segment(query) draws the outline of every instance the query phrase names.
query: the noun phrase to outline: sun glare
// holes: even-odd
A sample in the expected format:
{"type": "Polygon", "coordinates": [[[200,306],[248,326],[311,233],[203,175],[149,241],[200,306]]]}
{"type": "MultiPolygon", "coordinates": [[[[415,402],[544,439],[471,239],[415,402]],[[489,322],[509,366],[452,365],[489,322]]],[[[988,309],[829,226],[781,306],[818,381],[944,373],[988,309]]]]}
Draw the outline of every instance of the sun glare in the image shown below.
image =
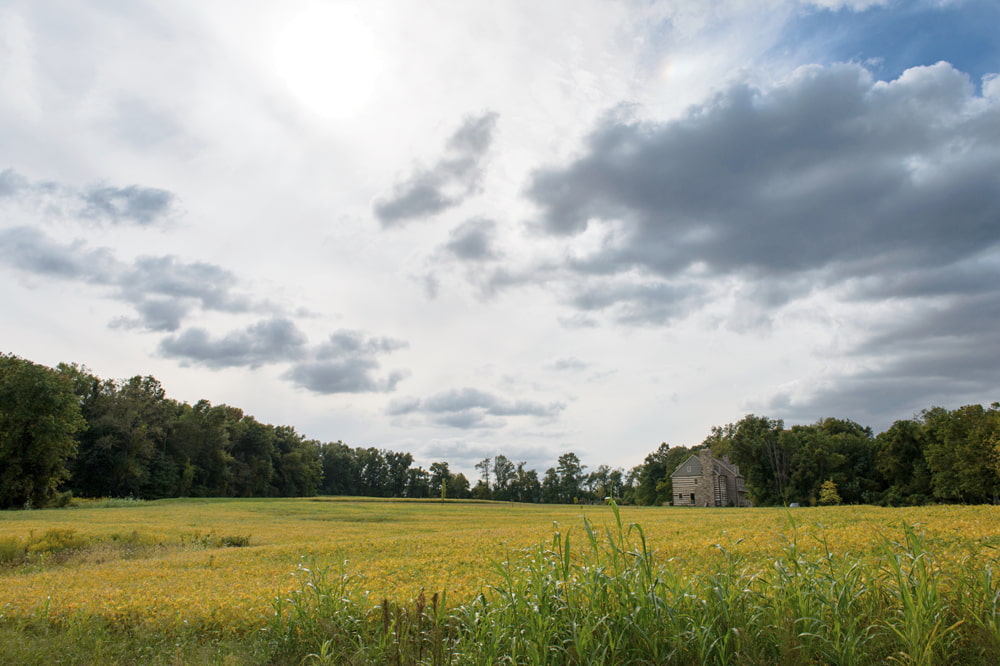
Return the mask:
{"type": "Polygon", "coordinates": [[[340,6],[316,6],[299,13],[283,28],[275,44],[274,54],[276,70],[294,96],[303,104],[320,115],[331,118],[346,118],[357,114],[371,97],[379,67],[379,59],[371,30],[348,9],[340,6]]]}

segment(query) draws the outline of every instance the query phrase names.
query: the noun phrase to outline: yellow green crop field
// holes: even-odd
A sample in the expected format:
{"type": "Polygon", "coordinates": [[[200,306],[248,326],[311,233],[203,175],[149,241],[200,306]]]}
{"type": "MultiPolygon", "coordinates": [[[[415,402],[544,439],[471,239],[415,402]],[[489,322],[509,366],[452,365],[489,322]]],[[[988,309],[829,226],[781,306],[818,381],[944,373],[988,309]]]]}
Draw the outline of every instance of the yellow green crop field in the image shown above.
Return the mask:
{"type": "MultiPolygon", "coordinates": [[[[445,592],[448,605],[471,600],[495,575],[491,563],[513,557],[552,538],[555,529],[569,536],[576,549],[586,547],[585,517],[599,530],[615,521],[610,507],[313,498],[309,499],[167,500],[109,507],[96,503],[66,509],[0,512],[0,614],[4,621],[43,617],[56,624],[82,617],[105,619],[124,626],[195,627],[236,635],[263,626],[276,598],[302,586],[295,574],[300,566],[346,565],[346,570],[376,603],[383,598],[406,603],[421,592],[445,592]]],[[[711,509],[620,507],[623,523],[641,523],[650,549],[678,570],[708,571],[725,552],[767,562],[795,539],[799,549],[848,553],[861,559],[876,558],[887,540],[902,540],[904,525],[910,525],[936,545],[937,559],[960,558],[1000,546],[1000,507],[935,506],[897,509],[870,507],[711,509]]]]}

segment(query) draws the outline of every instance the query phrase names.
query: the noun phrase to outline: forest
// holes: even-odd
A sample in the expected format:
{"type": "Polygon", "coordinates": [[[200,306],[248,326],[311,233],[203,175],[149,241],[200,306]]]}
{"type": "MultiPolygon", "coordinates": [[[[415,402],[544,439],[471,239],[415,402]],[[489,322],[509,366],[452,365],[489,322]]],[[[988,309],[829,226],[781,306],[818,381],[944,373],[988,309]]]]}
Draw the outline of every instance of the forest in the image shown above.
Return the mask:
{"type": "Polygon", "coordinates": [[[472,499],[552,503],[596,502],[613,496],[618,502],[645,505],[669,504],[672,493],[670,475],[688,456],[707,446],[718,457],[725,455],[740,467],[754,505],[876,504],[897,506],[933,503],[996,503],[1000,498],[1000,404],[964,406],[951,410],[933,406],[878,433],[849,419],[825,418],[813,424],[785,426],[782,420],[749,414],[736,423],[713,427],[704,442],[691,447],[662,444],[639,465],[628,470],[602,464],[590,471],[574,452],[563,453],[543,474],[499,453],[474,465],[480,476],[473,484],[462,472],[452,472],[446,460],[416,467],[411,453],[308,439],[291,426],[263,424],[237,407],[200,400],[193,405],[169,398],[156,378],[139,375],[123,380],[97,378],[84,366],[62,363],[53,369],[10,354],[0,354],[0,509],[60,506],[75,497],[126,497],[152,499],[175,497],[276,497],[330,495],[386,497],[472,499]]]}

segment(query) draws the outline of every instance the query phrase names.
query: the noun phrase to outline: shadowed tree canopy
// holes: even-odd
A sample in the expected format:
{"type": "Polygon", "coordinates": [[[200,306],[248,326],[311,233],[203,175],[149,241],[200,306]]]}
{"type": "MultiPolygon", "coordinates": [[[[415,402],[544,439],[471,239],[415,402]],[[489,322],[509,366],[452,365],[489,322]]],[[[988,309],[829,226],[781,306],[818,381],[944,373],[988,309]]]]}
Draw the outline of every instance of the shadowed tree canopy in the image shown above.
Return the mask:
{"type": "Polygon", "coordinates": [[[71,380],[51,369],[5,353],[0,358],[0,508],[31,506],[40,507],[52,502],[60,484],[70,476],[66,462],[77,452],[73,435],[85,426],[71,380]]]}

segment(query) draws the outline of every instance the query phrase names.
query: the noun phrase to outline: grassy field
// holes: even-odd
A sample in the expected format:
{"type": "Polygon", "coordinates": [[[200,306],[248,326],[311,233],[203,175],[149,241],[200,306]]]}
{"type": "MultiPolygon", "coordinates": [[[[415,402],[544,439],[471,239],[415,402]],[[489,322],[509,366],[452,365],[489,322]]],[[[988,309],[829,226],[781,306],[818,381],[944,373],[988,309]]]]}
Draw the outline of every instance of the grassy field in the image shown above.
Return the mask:
{"type": "MultiPolygon", "coordinates": [[[[672,650],[660,656],[676,663],[724,662],[742,655],[745,663],[766,663],[777,655],[787,663],[850,663],[850,657],[893,657],[904,663],[945,663],[956,656],[986,664],[1000,652],[1000,584],[993,577],[1000,552],[1000,508],[947,506],[900,509],[861,507],[782,509],[686,509],[621,507],[619,516],[609,507],[314,498],[310,499],[116,501],[92,502],[68,509],[0,513],[0,658],[5,663],[51,663],[52,649],[67,663],[177,663],[344,662],[354,653],[356,664],[384,660],[388,646],[343,645],[346,635],[382,628],[375,642],[394,641],[399,663],[495,663],[505,651],[525,654],[516,663],[611,663],[622,656],[597,645],[582,656],[579,637],[536,628],[537,636],[556,644],[531,657],[531,648],[507,641],[476,657],[462,651],[461,617],[479,604],[478,618],[505,607],[511,629],[539,614],[575,613],[547,607],[546,595],[596,608],[598,597],[634,626],[616,629],[612,643],[641,625],[643,612],[659,627],[667,617],[689,597],[701,599],[687,611],[690,622],[717,626],[710,642],[686,625],[673,628],[706,642],[700,652],[659,643],[629,651],[633,662],[655,661],[652,649],[672,650]],[[753,617],[734,614],[719,625],[719,614],[780,613],[758,619],[771,629],[752,640],[779,644],[753,647],[738,627],[752,626],[753,617]],[[855,626],[834,630],[856,638],[807,638],[837,623],[840,611],[855,626]],[[325,625],[316,618],[335,615],[350,607],[353,625],[325,625]],[[406,653],[403,626],[417,633],[406,653]],[[729,585],[734,598],[711,600],[729,585]],[[741,607],[755,597],[760,608],[741,607]]],[[[614,624],[609,617],[566,621],[614,624]]]]}

